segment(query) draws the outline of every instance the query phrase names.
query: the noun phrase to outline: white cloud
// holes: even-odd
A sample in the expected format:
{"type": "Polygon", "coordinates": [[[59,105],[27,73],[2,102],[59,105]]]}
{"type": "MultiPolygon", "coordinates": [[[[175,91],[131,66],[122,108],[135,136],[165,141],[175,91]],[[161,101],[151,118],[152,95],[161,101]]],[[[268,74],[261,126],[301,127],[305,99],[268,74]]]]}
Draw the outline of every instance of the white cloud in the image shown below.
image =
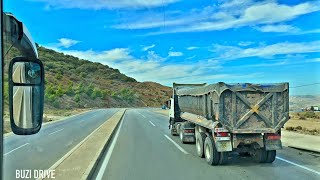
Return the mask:
{"type": "Polygon", "coordinates": [[[237,44],[240,46],[248,46],[254,44],[254,42],[250,41],[242,41],[237,44]]]}
{"type": "Polygon", "coordinates": [[[75,56],[80,58],[89,60],[94,62],[98,62],[120,70],[123,73],[140,81],[153,81],[168,85],[170,85],[174,82],[180,82],[185,81],[196,82],[201,76],[203,80],[211,80],[218,79],[224,77],[228,77],[239,78],[239,74],[233,75],[231,74],[221,73],[217,72],[222,68],[218,61],[209,59],[210,60],[195,60],[191,62],[187,62],[175,63],[171,64],[167,62],[163,63],[166,58],[160,56],[152,51],[148,51],[146,55],[140,58],[136,57],[132,55],[130,49],[126,48],[117,48],[109,50],[101,51],[97,51],[89,50],[85,51],[73,50],[62,50],[56,48],[55,50],[63,53],[75,56]],[[208,74],[212,74],[209,77],[208,74]]]}
{"type": "Polygon", "coordinates": [[[195,46],[191,46],[186,48],[188,50],[193,50],[198,49],[200,48],[195,46]]]}
{"type": "Polygon", "coordinates": [[[75,40],[66,38],[62,38],[58,39],[59,43],[55,46],[60,47],[68,48],[75,45],[79,43],[80,41],[75,40]]]}
{"type": "MultiPolygon", "coordinates": [[[[276,3],[275,1],[258,1],[260,2],[245,1],[240,5],[236,0],[231,2],[215,6],[209,6],[202,9],[193,9],[186,13],[181,11],[181,14],[175,15],[171,17],[169,11],[165,23],[163,20],[163,16],[157,15],[153,18],[149,16],[147,17],[144,15],[132,18],[127,18],[124,23],[115,25],[116,28],[125,29],[144,29],[159,28],[165,25],[166,29],[165,30],[155,31],[146,35],[152,35],[168,33],[185,32],[194,32],[211,31],[222,30],[246,26],[269,25],[288,21],[302,15],[318,11],[320,10],[320,2],[314,1],[306,2],[294,5],[288,5],[276,3]]],[[[286,28],[283,25],[282,28],[286,28]]]]}
{"type": "Polygon", "coordinates": [[[295,43],[291,42],[284,42],[268,45],[264,45],[252,48],[241,48],[237,46],[227,46],[216,44],[214,44],[212,50],[210,50],[218,55],[217,59],[235,59],[247,57],[261,57],[265,58],[267,57],[271,57],[275,55],[283,55],[294,54],[305,53],[320,52],[320,41],[313,41],[311,42],[299,42],[295,43]]]}
{"type": "Polygon", "coordinates": [[[153,44],[149,46],[144,46],[142,49],[142,51],[149,51],[147,50],[151,49],[155,47],[155,44],[153,44]]]}
{"type": "Polygon", "coordinates": [[[313,29],[309,30],[302,30],[295,32],[289,34],[291,35],[295,35],[310,34],[315,34],[320,33],[320,29],[313,29]]]}
{"type": "Polygon", "coordinates": [[[187,56],[186,60],[190,60],[195,58],[196,56],[197,55],[192,55],[194,56],[188,57],[187,56]]]}
{"type": "Polygon", "coordinates": [[[148,51],[148,53],[146,57],[149,61],[150,60],[157,62],[162,62],[166,60],[166,58],[164,58],[157,54],[153,51],[148,51]]]}
{"type": "Polygon", "coordinates": [[[183,56],[183,53],[181,52],[173,51],[169,51],[168,54],[169,57],[176,57],[183,56]]]}
{"type": "Polygon", "coordinates": [[[295,33],[300,31],[300,29],[292,26],[290,25],[267,25],[259,27],[256,29],[262,32],[280,32],[295,33]]]}
{"type": "Polygon", "coordinates": [[[177,2],[178,0],[112,0],[114,1],[106,0],[90,0],[90,4],[87,0],[29,0],[31,1],[35,1],[42,2],[46,4],[46,9],[55,8],[70,8],[89,9],[93,9],[97,10],[102,9],[136,9],[149,8],[160,7],[177,2]]]}

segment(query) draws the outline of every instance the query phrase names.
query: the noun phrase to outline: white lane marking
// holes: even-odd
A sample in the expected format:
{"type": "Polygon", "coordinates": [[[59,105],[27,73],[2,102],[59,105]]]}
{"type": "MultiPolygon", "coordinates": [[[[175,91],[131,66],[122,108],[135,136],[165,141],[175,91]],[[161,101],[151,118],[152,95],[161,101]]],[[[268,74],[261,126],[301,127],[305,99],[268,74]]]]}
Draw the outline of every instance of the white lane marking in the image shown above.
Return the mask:
{"type": "Polygon", "coordinates": [[[186,151],[173,140],[169,137],[166,135],[164,135],[167,139],[171,141],[177,148],[185,154],[190,154],[186,151]]]}
{"type": "Polygon", "coordinates": [[[317,174],[320,175],[320,172],[317,171],[304,166],[298,164],[288,160],[281,158],[277,156],[276,159],[283,161],[296,166],[306,170],[317,174]]]}
{"type": "Polygon", "coordinates": [[[64,128],[60,129],[49,134],[50,135],[51,135],[63,130],[63,129],[64,128]]]}
{"type": "Polygon", "coordinates": [[[116,133],[108,150],[107,151],[106,157],[104,159],[97,176],[96,179],[102,179],[103,176],[111,156],[117,140],[119,135],[120,130],[122,126],[126,114],[124,114],[123,119],[122,117],[121,123],[118,128],[116,133]]]}
{"type": "Polygon", "coordinates": [[[4,156],[5,156],[20,148],[22,148],[24,146],[28,145],[30,143],[26,143],[22,145],[4,154],[4,156]]]}
{"type": "Polygon", "coordinates": [[[145,116],[139,112],[137,110],[137,114],[138,113],[145,118],[147,117],[145,116]]]}
{"type": "Polygon", "coordinates": [[[153,125],[154,126],[156,125],[152,122],[150,120],[149,123],[153,125]]]}
{"type": "MultiPolygon", "coordinates": [[[[101,125],[92,132],[85,138],[80,142],[73,148],[69,151],[62,157],[49,168],[48,170],[54,170],[55,169],[68,157],[78,148],[89,138],[99,129],[105,124],[103,122],[101,125]]],[[[39,178],[36,180],[41,180],[45,178],[39,178]]],[[[116,114],[119,110],[115,112],[116,114]]],[[[49,172],[48,177],[50,174],[49,172]]],[[[51,172],[53,171],[49,171],[51,172]]]]}

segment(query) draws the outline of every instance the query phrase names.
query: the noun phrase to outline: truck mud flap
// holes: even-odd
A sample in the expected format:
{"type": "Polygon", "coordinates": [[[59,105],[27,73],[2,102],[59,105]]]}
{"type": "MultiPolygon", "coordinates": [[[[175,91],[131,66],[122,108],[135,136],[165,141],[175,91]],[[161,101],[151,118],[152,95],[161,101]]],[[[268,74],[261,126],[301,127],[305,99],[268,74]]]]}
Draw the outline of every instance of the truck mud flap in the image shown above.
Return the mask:
{"type": "Polygon", "coordinates": [[[220,152],[227,152],[232,151],[232,144],[230,140],[226,140],[228,141],[217,141],[215,142],[217,151],[220,152]]]}
{"type": "Polygon", "coordinates": [[[269,151],[270,150],[278,150],[282,149],[282,145],[281,140],[265,140],[265,149],[269,151]]]}

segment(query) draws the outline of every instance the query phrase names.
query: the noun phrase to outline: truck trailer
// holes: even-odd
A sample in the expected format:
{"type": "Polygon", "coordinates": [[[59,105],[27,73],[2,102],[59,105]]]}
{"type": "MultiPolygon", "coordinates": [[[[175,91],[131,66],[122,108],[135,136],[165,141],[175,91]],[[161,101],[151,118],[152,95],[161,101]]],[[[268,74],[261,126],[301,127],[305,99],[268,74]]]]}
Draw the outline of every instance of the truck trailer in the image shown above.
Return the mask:
{"type": "Polygon", "coordinates": [[[289,119],[289,83],[257,84],[246,83],[230,84],[219,82],[219,83],[207,85],[206,83],[200,84],[181,84],[173,83],[173,93],[172,98],[168,101],[169,113],[169,127],[173,136],[179,136],[183,143],[195,143],[198,156],[206,159],[207,163],[211,165],[221,165],[227,163],[231,151],[241,154],[248,154],[254,157],[259,163],[271,163],[275,160],[276,154],[276,150],[282,149],[281,136],[281,129],[289,119]]]}

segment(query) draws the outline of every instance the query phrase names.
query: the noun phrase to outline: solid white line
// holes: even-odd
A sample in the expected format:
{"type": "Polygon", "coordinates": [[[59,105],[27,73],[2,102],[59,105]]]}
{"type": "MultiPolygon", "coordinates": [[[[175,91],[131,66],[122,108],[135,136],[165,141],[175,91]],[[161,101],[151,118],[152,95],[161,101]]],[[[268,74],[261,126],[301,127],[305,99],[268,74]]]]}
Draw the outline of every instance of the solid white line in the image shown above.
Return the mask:
{"type": "Polygon", "coordinates": [[[63,130],[63,127],[62,129],[55,131],[49,134],[50,135],[51,135],[63,130]]]}
{"type": "Polygon", "coordinates": [[[317,174],[320,175],[320,172],[317,171],[304,166],[298,164],[288,160],[278,157],[275,158],[288,163],[299,167],[301,168],[309,171],[317,174]]]}
{"type": "Polygon", "coordinates": [[[150,124],[152,124],[154,126],[156,125],[150,121],[149,120],[150,124]]]}
{"type": "MultiPolygon", "coordinates": [[[[69,151],[62,157],[49,168],[48,170],[53,170],[57,167],[68,157],[78,148],[89,138],[99,129],[103,126],[105,122],[103,123],[97,128],[92,132],[85,138],[80,142],[73,148],[69,151]]],[[[39,178],[36,180],[40,180],[45,178],[39,178]]],[[[120,110],[116,111],[113,115],[119,111],[120,110]]]]}
{"type": "Polygon", "coordinates": [[[171,141],[177,148],[185,154],[190,154],[186,151],[181,147],[174,141],[169,137],[166,135],[164,135],[167,139],[171,141]]]}
{"type": "Polygon", "coordinates": [[[20,148],[29,144],[30,143],[26,143],[22,145],[4,154],[4,156],[9,154],[14,151],[20,148]]]}
{"type": "Polygon", "coordinates": [[[105,158],[104,159],[102,164],[100,168],[97,176],[96,179],[101,180],[103,176],[111,156],[116,143],[117,139],[119,135],[120,130],[122,126],[123,121],[124,121],[126,113],[125,115],[124,113],[123,120],[122,118],[121,123],[118,128],[116,133],[108,150],[105,158]]]}

